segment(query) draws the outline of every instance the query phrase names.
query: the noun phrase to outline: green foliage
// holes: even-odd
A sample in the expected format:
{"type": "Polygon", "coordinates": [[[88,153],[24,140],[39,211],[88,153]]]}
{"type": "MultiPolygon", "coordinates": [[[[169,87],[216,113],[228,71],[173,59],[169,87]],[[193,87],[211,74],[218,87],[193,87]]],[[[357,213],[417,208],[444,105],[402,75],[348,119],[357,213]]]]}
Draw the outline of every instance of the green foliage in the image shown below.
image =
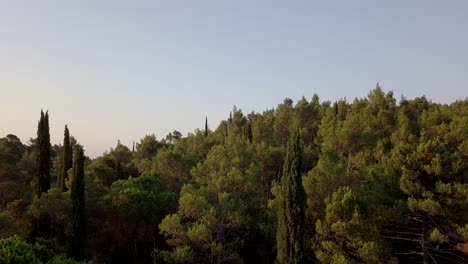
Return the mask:
{"type": "Polygon", "coordinates": [[[316,230],[317,234],[316,238],[315,251],[317,257],[320,262],[325,263],[396,263],[396,259],[391,258],[385,244],[379,238],[378,228],[370,222],[368,216],[364,215],[358,203],[358,200],[349,187],[341,187],[333,194],[331,199],[326,199],[325,219],[316,221],[316,230]]]}
{"type": "Polygon", "coordinates": [[[190,184],[183,186],[179,201],[179,208],[176,214],[168,215],[162,222],[159,227],[161,233],[167,237],[167,243],[174,248],[170,251],[162,251],[158,254],[156,254],[156,258],[168,259],[177,263],[197,263],[201,262],[216,263],[224,262],[233,263],[240,263],[240,257],[236,251],[244,244],[245,238],[245,227],[246,221],[235,207],[233,198],[229,194],[225,193],[221,194],[216,201],[216,195],[203,187],[196,187],[190,184]],[[194,255],[192,252],[198,252],[194,255]]]}
{"type": "MultiPolygon", "coordinates": [[[[50,188],[51,160],[51,149],[49,129],[49,122],[48,111],[44,114],[41,109],[41,117],[38,124],[35,155],[36,153],[36,159],[34,176],[32,181],[33,197],[36,198],[40,198],[43,193],[47,192],[50,188]]],[[[33,240],[37,238],[49,236],[50,230],[50,219],[45,215],[39,215],[33,219],[30,236],[33,240]]]]}
{"type": "MultiPolygon", "coordinates": [[[[254,148],[240,136],[232,133],[224,144],[213,147],[207,155],[205,161],[197,165],[192,171],[196,184],[187,184],[182,187],[180,195],[177,213],[167,216],[159,226],[161,234],[165,236],[171,250],[160,250],[154,253],[156,260],[167,259],[174,261],[182,259],[187,262],[196,263],[203,261],[211,263],[228,262],[238,263],[243,259],[240,253],[242,249],[251,250],[253,254],[259,254],[258,249],[247,249],[246,245],[252,239],[251,234],[255,234],[260,237],[265,236],[263,223],[254,221],[264,216],[264,210],[261,206],[266,204],[261,199],[261,191],[257,177],[260,173],[260,165],[252,162],[255,152],[254,148]],[[193,256],[191,252],[197,252],[193,256]]],[[[237,122],[240,115],[235,114],[233,122],[237,122]]]]}
{"type": "Polygon", "coordinates": [[[58,238],[62,244],[65,239],[68,232],[70,222],[72,218],[71,211],[72,213],[72,206],[69,192],[63,192],[58,188],[51,188],[48,192],[44,193],[40,198],[34,198],[28,210],[28,214],[32,216],[33,218],[38,219],[42,217],[45,217],[50,220],[50,224],[51,228],[49,231],[51,236],[58,238]]]}
{"type": "Polygon", "coordinates": [[[68,177],[68,172],[72,167],[73,163],[72,159],[73,159],[72,147],[71,146],[69,131],[67,126],[65,126],[64,135],[63,145],[62,156],[62,170],[58,178],[58,186],[63,190],[61,191],[66,191],[66,189],[65,182],[68,177]]]}
{"type": "Polygon", "coordinates": [[[257,113],[250,114],[251,123],[252,131],[252,142],[259,143],[263,142],[267,144],[272,144],[275,142],[274,135],[274,128],[275,114],[273,110],[268,110],[261,114],[257,113]]]}
{"type": "Polygon", "coordinates": [[[115,162],[108,156],[102,156],[92,161],[86,168],[86,175],[90,175],[92,179],[98,180],[98,181],[107,186],[110,186],[114,181],[118,180],[120,176],[118,171],[114,168],[115,162]]]}
{"type": "Polygon", "coordinates": [[[307,203],[309,210],[306,211],[311,222],[314,222],[318,219],[324,217],[325,199],[331,196],[337,189],[337,188],[346,184],[346,164],[344,159],[340,158],[335,151],[327,151],[329,152],[322,153],[317,164],[304,178],[304,188],[307,194],[307,203]]]}
{"type": "Polygon", "coordinates": [[[157,154],[158,150],[162,148],[165,145],[161,142],[159,142],[154,134],[150,135],[147,135],[143,138],[136,145],[136,150],[133,154],[133,161],[138,169],[139,172],[142,173],[150,171],[151,163],[152,158],[157,154]]]}
{"type": "Polygon", "coordinates": [[[32,245],[17,238],[2,239],[0,252],[21,252],[16,255],[0,253],[0,263],[75,263],[63,255],[68,240],[70,248],[98,263],[271,263],[279,263],[357,263],[467,262],[466,256],[468,241],[468,103],[467,99],[448,104],[433,103],[424,97],[408,100],[403,97],[397,105],[392,92],[384,92],[378,84],[367,96],[353,101],[321,102],[316,94],[309,102],[305,97],[295,102],[287,98],[275,108],[246,114],[235,107],[228,118],[210,131],[206,118],[205,127],[185,136],[175,130],[159,141],[154,134],[143,137],[132,150],[118,142],[116,146],[96,159],[80,158],[80,165],[70,171],[71,149],[83,149],[65,127],[63,147],[49,144],[48,113],[41,113],[37,137],[24,144],[11,133],[0,139],[0,238],[15,235],[25,236],[29,231],[32,245]],[[50,188],[50,182],[57,177],[57,188],[50,188]],[[294,144],[286,144],[292,133],[295,137],[294,144]]]}
{"type": "Polygon", "coordinates": [[[19,139],[15,136],[11,134],[4,138],[0,138],[0,208],[13,201],[21,198],[22,194],[25,191],[29,178],[21,172],[19,167],[21,159],[25,152],[25,148],[19,139]]]}
{"type": "Polygon", "coordinates": [[[85,205],[85,190],[84,167],[84,151],[79,145],[75,150],[73,169],[73,174],[71,190],[72,217],[69,250],[69,255],[77,260],[83,260],[85,252],[86,230],[85,205]]]}
{"type": "Polygon", "coordinates": [[[137,144],[137,151],[134,153],[126,146],[125,146],[118,141],[116,148],[111,148],[110,152],[104,155],[103,157],[106,161],[106,166],[112,168],[117,174],[118,179],[124,179],[129,177],[138,175],[138,171],[135,167],[132,161],[134,154],[138,158],[144,159],[147,157],[153,155],[150,153],[155,153],[154,147],[155,148],[154,144],[156,140],[154,136],[146,136],[144,140],[142,139],[142,143],[137,144]]]}
{"type": "Polygon", "coordinates": [[[25,152],[25,147],[21,142],[21,141],[17,136],[12,134],[8,134],[5,138],[0,138],[0,145],[2,149],[0,156],[0,161],[1,159],[4,163],[3,165],[5,166],[9,164],[14,164],[20,161],[25,152]]]}
{"type": "Polygon", "coordinates": [[[87,196],[93,195],[93,200],[98,202],[95,208],[91,208],[91,221],[92,225],[88,229],[101,235],[90,241],[93,246],[89,248],[96,253],[102,255],[102,261],[109,262],[116,262],[120,261],[127,262],[138,260],[146,263],[150,258],[150,252],[154,250],[154,246],[158,246],[163,243],[158,241],[158,232],[156,228],[160,223],[164,216],[175,211],[177,198],[175,193],[167,190],[161,185],[159,176],[151,173],[146,173],[138,177],[115,181],[108,189],[98,182],[91,183],[91,187],[95,190],[87,196]],[[95,250],[94,247],[100,248],[105,247],[105,251],[99,250],[95,250]],[[112,241],[116,242],[109,245],[108,241],[112,241]]]}
{"type": "Polygon", "coordinates": [[[275,138],[277,142],[281,145],[285,145],[287,143],[290,136],[290,130],[292,127],[291,122],[292,124],[293,112],[293,101],[289,98],[285,98],[282,104],[278,105],[276,112],[276,116],[274,124],[275,138]]]}
{"type": "Polygon", "coordinates": [[[4,239],[0,239],[0,263],[9,264],[28,264],[32,263],[37,264],[72,264],[85,263],[83,262],[77,262],[62,255],[56,255],[56,253],[49,249],[44,245],[38,243],[34,244],[30,244],[23,241],[16,236],[8,238],[4,239]]]}
{"type": "Polygon", "coordinates": [[[438,228],[434,228],[432,232],[431,232],[429,237],[432,242],[438,243],[440,244],[448,242],[448,237],[440,232],[438,228]]]}
{"type": "Polygon", "coordinates": [[[306,201],[306,197],[302,182],[302,152],[300,136],[296,131],[292,136],[288,144],[288,148],[283,169],[283,175],[281,181],[279,195],[276,199],[279,199],[277,231],[277,263],[303,263],[304,237],[305,213],[306,201]]]}
{"type": "Polygon", "coordinates": [[[45,192],[50,188],[51,157],[51,149],[49,129],[49,120],[48,111],[44,114],[41,110],[41,117],[38,124],[37,134],[36,155],[36,167],[35,174],[33,180],[33,185],[34,195],[39,198],[45,192]]]}
{"type": "Polygon", "coordinates": [[[157,224],[165,214],[169,213],[173,207],[176,199],[174,193],[165,191],[161,185],[157,175],[148,174],[144,174],[139,177],[126,180],[121,180],[114,182],[110,188],[110,192],[108,198],[113,206],[121,212],[127,218],[131,221],[136,219],[137,222],[143,221],[149,224],[157,224]]]}
{"type": "Polygon", "coordinates": [[[182,185],[189,181],[192,177],[190,172],[193,167],[198,163],[198,158],[194,154],[190,153],[181,153],[178,149],[172,148],[165,148],[158,151],[157,155],[153,159],[151,165],[151,171],[159,175],[161,183],[166,189],[174,192],[175,193],[179,193],[182,185]]]}
{"type": "Polygon", "coordinates": [[[4,238],[12,236],[20,233],[20,227],[15,221],[14,217],[7,211],[0,211],[0,238],[4,238]]]}

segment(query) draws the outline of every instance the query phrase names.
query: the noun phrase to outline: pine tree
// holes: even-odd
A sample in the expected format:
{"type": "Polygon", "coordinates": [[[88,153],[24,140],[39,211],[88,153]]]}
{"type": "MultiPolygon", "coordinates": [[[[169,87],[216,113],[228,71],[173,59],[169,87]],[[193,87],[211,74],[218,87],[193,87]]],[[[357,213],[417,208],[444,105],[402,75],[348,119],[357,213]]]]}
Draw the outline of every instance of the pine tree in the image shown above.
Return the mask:
{"type": "Polygon", "coordinates": [[[207,118],[206,116],[205,125],[205,137],[209,136],[208,135],[208,123],[207,118]]]}
{"type": "Polygon", "coordinates": [[[73,169],[73,175],[71,189],[72,211],[72,219],[71,234],[69,248],[69,255],[77,260],[82,260],[84,256],[86,233],[85,222],[86,224],[85,213],[85,193],[84,170],[84,154],[81,146],[77,146],[75,150],[73,169]]]}
{"type": "Polygon", "coordinates": [[[40,120],[38,124],[37,137],[36,161],[35,174],[33,180],[33,193],[35,197],[40,198],[43,192],[47,192],[50,188],[50,182],[51,160],[51,149],[49,129],[49,124],[48,111],[44,114],[41,109],[41,116],[40,120]]]}
{"type": "Polygon", "coordinates": [[[302,168],[302,150],[299,133],[297,130],[289,140],[285,162],[283,168],[283,175],[281,181],[279,201],[280,207],[278,208],[277,245],[277,263],[286,264],[299,263],[303,263],[304,235],[305,209],[306,205],[306,197],[302,182],[302,178],[301,174],[302,168]]]}
{"type": "Polygon", "coordinates": [[[66,191],[67,189],[65,185],[65,182],[68,176],[68,170],[73,167],[72,166],[72,149],[70,139],[69,131],[67,125],[65,126],[64,137],[63,145],[62,164],[62,171],[58,179],[58,183],[59,189],[60,187],[62,191],[66,191]]]}

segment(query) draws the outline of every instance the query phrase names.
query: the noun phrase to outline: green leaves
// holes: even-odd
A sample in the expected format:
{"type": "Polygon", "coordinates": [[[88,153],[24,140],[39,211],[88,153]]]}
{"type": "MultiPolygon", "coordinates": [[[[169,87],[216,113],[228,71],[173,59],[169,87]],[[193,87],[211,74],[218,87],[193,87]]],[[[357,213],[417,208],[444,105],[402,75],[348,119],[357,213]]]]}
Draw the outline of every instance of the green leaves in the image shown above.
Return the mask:
{"type": "Polygon", "coordinates": [[[288,144],[288,148],[283,168],[283,173],[279,187],[279,195],[275,198],[278,199],[277,216],[277,262],[282,263],[302,263],[303,259],[304,241],[304,233],[306,198],[305,192],[302,183],[302,147],[299,133],[295,132],[291,137],[288,144]]]}
{"type": "Polygon", "coordinates": [[[0,211],[0,238],[4,238],[15,235],[20,233],[20,226],[15,222],[15,218],[7,211],[0,211]]]}
{"type": "Polygon", "coordinates": [[[448,237],[440,232],[438,228],[434,228],[430,234],[429,237],[431,241],[432,242],[440,244],[448,242],[448,237]]]}
{"type": "Polygon", "coordinates": [[[468,100],[463,100],[445,105],[434,103],[423,97],[408,100],[404,99],[397,105],[392,92],[385,92],[378,86],[365,97],[353,101],[321,102],[316,94],[310,102],[304,97],[295,103],[287,98],[275,108],[246,114],[235,107],[229,119],[222,120],[217,128],[209,129],[206,119],[204,130],[197,129],[185,137],[176,130],[160,141],[152,134],[142,138],[132,150],[120,143],[102,156],[90,161],[80,156],[80,164],[70,171],[68,150],[78,145],[65,127],[63,149],[55,145],[51,150],[47,113],[42,113],[38,126],[38,137],[25,145],[13,134],[0,139],[0,216],[0,237],[26,233],[28,225],[33,227],[33,236],[50,236],[46,247],[44,239],[35,246],[13,238],[4,253],[17,258],[9,261],[40,263],[74,263],[49,249],[61,251],[66,242],[85,232],[78,228],[67,228],[70,222],[86,225],[89,232],[86,253],[100,263],[129,262],[148,263],[150,251],[156,263],[208,263],[273,262],[278,252],[278,263],[312,262],[335,263],[394,263],[398,260],[403,263],[424,260],[461,262],[468,238],[468,100]],[[58,188],[49,188],[48,178],[59,173],[58,188]],[[41,227],[52,227],[50,231],[39,233],[41,227]],[[31,222],[29,215],[40,220],[31,222]],[[285,146],[292,133],[291,143],[285,146]]]}
{"type": "Polygon", "coordinates": [[[175,200],[175,196],[173,193],[163,190],[157,175],[148,173],[136,178],[130,178],[126,180],[121,180],[114,182],[110,188],[110,193],[108,197],[114,207],[128,219],[135,219],[142,220],[148,223],[158,223],[166,213],[170,212],[175,200]]]}
{"type": "Polygon", "coordinates": [[[70,190],[70,194],[72,207],[71,232],[70,231],[68,255],[77,260],[83,260],[85,256],[86,230],[86,218],[85,195],[85,186],[84,163],[84,149],[80,146],[76,146],[75,151],[73,165],[73,173],[72,182],[70,190]]]}
{"type": "MultiPolygon", "coordinates": [[[[51,157],[51,149],[49,129],[49,120],[48,111],[44,114],[41,109],[41,117],[38,123],[37,136],[36,163],[35,173],[32,184],[35,197],[39,197],[50,188],[51,157]]],[[[47,230],[42,230],[45,232],[47,230]]]]}
{"type": "Polygon", "coordinates": [[[57,221],[63,225],[69,221],[71,217],[71,201],[69,192],[62,192],[60,188],[51,188],[50,190],[42,195],[41,198],[35,198],[29,208],[29,214],[34,217],[38,217],[43,214],[46,214],[53,219],[51,220],[57,221]]]}
{"type": "Polygon", "coordinates": [[[430,215],[434,216],[441,213],[441,206],[438,202],[434,200],[429,198],[423,199],[417,199],[409,197],[407,202],[408,206],[409,209],[414,212],[419,212],[426,213],[430,215]]]}
{"type": "Polygon", "coordinates": [[[14,236],[9,238],[4,239],[0,239],[0,263],[9,264],[63,264],[77,264],[83,262],[77,262],[71,259],[68,259],[62,255],[56,255],[53,251],[49,249],[44,245],[38,243],[34,244],[30,244],[23,241],[17,236],[14,236]]]}
{"type": "Polygon", "coordinates": [[[362,214],[359,206],[357,197],[349,187],[340,187],[337,192],[333,193],[332,198],[326,200],[326,211],[324,220],[317,220],[316,225],[316,242],[314,246],[316,255],[319,261],[323,263],[381,263],[385,262],[396,263],[395,259],[390,258],[389,253],[382,241],[379,238],[379,234],[374,231],[375,225],[367,216],[362,214]]]}
{"type": "Polygon", "coordinates": [[[179,212],[183,217],[193,219],[198,219],[202,218],[205,214],[211,210],[212,206],[208,200],[210,193],[206,188],[202,187],[197,188],[191,184],[183,186],[180,196],[179,201],[179,212]]]}
{"type": "Polygon", "coordinates": [[[227,193],[219,194],[218,199],[215,199],[215,194],[204,187],[196,187],[190,184],[183,186],[179,201],[179,208],[177,214],[167,215],[159,226],[160,231],[166,238],[167,243],[174,248],[170,251],[161,251],[156,254],[156,258],[170,260],[170,262],[187,261],[191,263],[196,263],[200,261],[204,261],[215,262],[216,259],[239,259],[235,251],[243,243],[242,228],[246,223],[238,219],[236,209],[230,206],[226,207],[232,200],[227,193]],[[190,252],[198,252],[194,255],[190,252]]]}

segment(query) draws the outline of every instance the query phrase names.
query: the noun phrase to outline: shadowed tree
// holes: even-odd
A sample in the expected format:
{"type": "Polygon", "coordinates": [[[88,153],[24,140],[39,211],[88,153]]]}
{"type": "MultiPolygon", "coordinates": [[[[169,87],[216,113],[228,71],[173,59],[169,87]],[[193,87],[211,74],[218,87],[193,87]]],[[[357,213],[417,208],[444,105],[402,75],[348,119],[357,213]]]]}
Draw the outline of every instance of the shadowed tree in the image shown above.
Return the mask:
{"type": "Polygon", "coordinates": [[[289,140],[283,171],[280,188],[278,215],[277,238],[277,263],[285,264],[294,263],[303,263],[304,236],[304,224],[306,200],[305,192],[302,183],[302,178],[301,174],[302,168],[302,150],[299,133],[296,131],[289,140]]]}
{"type": "Polygon", "coordinates": [[[85,216],[85,193],[84,170],[84,155],[82,147],[77,146],[75,150],[73,169],[73,176],[71,188],[72,214],[72,220],[69,250],[69,255],[77,260],[81,260],[84,258],[84,254],[86,234],[86,229],[85,225],[86,221],[85,216]]]}
{"type": "Polygon", "coordinates": [[[41,117],[38,125],[36,147],[37,145],[36,157],[36,161],[35,174],[33,180],[33,192],[35,197],[40,198],[43,192],[47,192],[50,188],[50,182],[51,160],[51,147],[50,140],[48,116],[48,111],[44,114],[41,110],[41,117]]]}
{"type": "Polygon", "coordinates": [[[58,179],[58,186],[62,191],[66,191],[67,189],[65,185],[65,182],[68,176],[68,170],[73,167],[72,166],[72,149],[70,139],[69,131],[67,125],[65,126],[64,135],[63,147],[62,158],[63,165],[62,167],[62,171],[58,179]]]}
{"type": "MultiPolygon", "coordinates": [[[[47,192],[50,188],[51,157],[51,149],[49,129],[49,123],[48,112],[44,113],[41,109],[41,117],[38,123],[37,137],[36,142],[36,161],[34,177],[32,181],[33,193],[33,197],[39,200],[43,193],[47,192]]],[[[30,236],[31,240],[34,241],[39,237],[44,237],[50,235],[50,219],[46,214],[42,214],[32,219],[32,226],[30,236]]]]}
{"type": "Polygon", "coordinates": [[[205,132],[205,137],[209,136],[208,135],[208,123],[207,118],[206,116],[205,125],[205,129],[204,134],[205,132]]]}

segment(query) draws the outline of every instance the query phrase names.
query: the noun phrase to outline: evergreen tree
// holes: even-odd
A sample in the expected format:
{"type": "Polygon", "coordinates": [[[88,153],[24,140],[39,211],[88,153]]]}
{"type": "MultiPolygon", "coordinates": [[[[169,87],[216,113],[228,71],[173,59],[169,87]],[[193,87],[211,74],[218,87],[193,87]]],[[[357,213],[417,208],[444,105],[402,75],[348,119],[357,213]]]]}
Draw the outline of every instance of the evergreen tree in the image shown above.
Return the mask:
{"type": "Polygon", "coordinates": [[[84,257],[85,241],[86,237],[85,218],[85,193],[84,170],[84,155],[82,147],[77,146],[75,150],[73,169],[73,176],[71,188],[72,212],[72,219],[71,234],[69,248],[69,255],[77,260],[82,260],[84,257]]]}
{"type": "Polygon", "coordinates": [[[208,123],[207,118],[206,116],[205,125],[205,129],[204,134],[205,132],[205,137],[209,136],[208,135],[208,123]]]}
{"type": "Polygon", "coordinates": [[[297,130],[290,139],[283,169],[283,175],[281,181],[279,200],[277,235],[277,263],[285,264],[294,263],[303,263],[304,236],[304,230],[306,199],[305,192],[302,183],[302,178],[301,174],[302,168],[302,150],[299,134],[297,130]]]}
{"type": "MultiPolygon", "coordinates": [[[[33,198],[40,199],[43,193],[47,192],[50,188],[51,155],[51,149],[49,129],[48,111],[44,114],[41,109],[41,117],[38,123],[37,137],[36,142],[36,160],[34,177],[32,181],[33,193],[33,198]]],[[[38,216],[33,218],[30,236],[30,240],[35,241],[39,237],[44,237],[50,235],[50,218],[45,214],[41,214],[38,216]]]]}
{"type": "Polygon", "coordinates": [[[67,189],[65,185],[65,182],[68,176],[68,170],[73,167],[72,166],[72,151],[69,132],[67,125],[66,124],[64,134],[63,149],[62,160],[63,164],[62,167],[62,171],[58,179],[58,186],[62,191],[66,191],[67,189]]]}
{"type": "Polygon", "coordinates": [[[36,157],[35,174],[33,180],[33,193],[35,197],[40,198],[43,192],[47,192],[50,188],[50,182],[51,160],[51,149],[49,129],[49,124],[48,111],[44,114],[41,110],[41,117],[38,125],[36,147],[36,157]]]}
{"type": "Polygon", "coordinates": [[[285,98],[282,104],[279,104],[276,110],[276,115],[273,127],[274,127],[274,131],[277,142],[281,145],[286,145],[291,134],[293,125],[293,119],[294,113],[293,104],[293,100],[289,98],[285,98]]]}

